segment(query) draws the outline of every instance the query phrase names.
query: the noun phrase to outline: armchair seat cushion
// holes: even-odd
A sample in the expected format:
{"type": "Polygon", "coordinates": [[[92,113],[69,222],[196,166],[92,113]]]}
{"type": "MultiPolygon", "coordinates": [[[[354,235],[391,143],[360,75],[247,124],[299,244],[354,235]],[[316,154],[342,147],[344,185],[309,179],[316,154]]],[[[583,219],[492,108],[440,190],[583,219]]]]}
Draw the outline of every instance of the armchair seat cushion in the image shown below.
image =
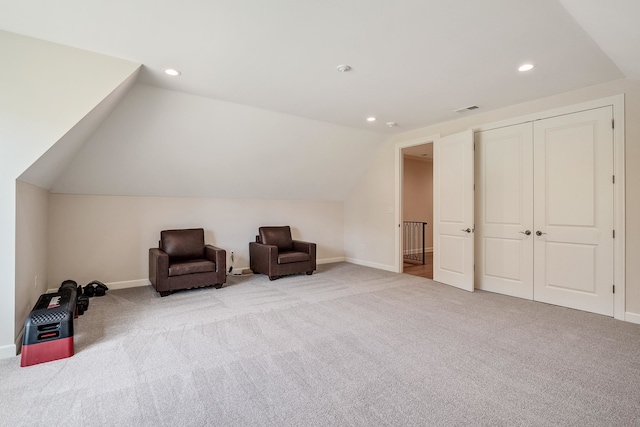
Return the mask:
{"type": "Polygon", "coordinates": [[[216,272],[216,266],[214,262],[202,259],[196,259],[190,260],[170,263],[169,268],[169,275],[170,277],[183,275],[197,273],[212,272],[216,272]]]}
{"type": "Polygon", "coordinates": [[[308,253],[293,251],[288,251],[284,252],[281,252],[278,254],[277,261],[278,264],[285,264],[299,262],[305,262],[310,261],[310,256],[308,253]]]}

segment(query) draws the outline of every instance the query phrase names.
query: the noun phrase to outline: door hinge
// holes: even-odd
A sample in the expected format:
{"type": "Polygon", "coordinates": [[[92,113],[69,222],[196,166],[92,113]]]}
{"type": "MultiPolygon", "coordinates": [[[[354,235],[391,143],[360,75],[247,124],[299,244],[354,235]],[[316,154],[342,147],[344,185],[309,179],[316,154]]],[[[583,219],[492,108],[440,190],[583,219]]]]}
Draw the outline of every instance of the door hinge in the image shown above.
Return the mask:
{"type": "Polygon", "coordinates": [[[615,230],[613,230],[613,238],[615,238],[615,230]]]}
{"type": "Polygon", "coordinates": [[[615,293],[615,285],[612,285],[612,292],[615,293]]]}
{"type": "Polygon", "coordinates": [[[612,128],[613,129],[615,129],[615,119],[612,118],[611,120],[612,128]]]}
{"type": "Polygon", "coordinates": [[[615,184],[615,174],[614,176],[613,174],[612,179],[613,184],[615,184]]]}

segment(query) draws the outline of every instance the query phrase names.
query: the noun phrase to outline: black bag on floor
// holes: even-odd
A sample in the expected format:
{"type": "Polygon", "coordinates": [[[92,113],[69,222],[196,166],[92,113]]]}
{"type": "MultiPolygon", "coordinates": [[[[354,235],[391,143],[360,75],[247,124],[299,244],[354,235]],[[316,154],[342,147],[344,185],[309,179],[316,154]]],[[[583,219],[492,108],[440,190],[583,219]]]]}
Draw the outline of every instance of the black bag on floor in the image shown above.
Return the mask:
{"type": "Polygon", "coordinates": [[[99,296],[104,296],[109,288],[105,284],[99,281],[95,280],[87,284],[84,288],[84,295],[88,297],[99,296]]]}

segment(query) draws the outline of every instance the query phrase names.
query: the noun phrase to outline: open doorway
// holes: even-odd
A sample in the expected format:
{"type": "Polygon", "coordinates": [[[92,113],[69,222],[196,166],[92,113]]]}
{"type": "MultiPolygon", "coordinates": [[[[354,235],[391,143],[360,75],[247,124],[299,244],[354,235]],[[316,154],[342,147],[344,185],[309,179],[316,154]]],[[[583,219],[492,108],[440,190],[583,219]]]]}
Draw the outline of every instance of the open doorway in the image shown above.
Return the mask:
{"type": "Polygon", "coordinates": [[[433,280],[469,291],[473,291],[474,268],[473,207],[474,194],[473,185],[473,132],[469,130],[443,137],[438,134],[410,141],[400,142],[395,144],[396,198],[396,272],[403,273],[403,240],[402,236],[403,208],[403,149],[432,143],[433,153],[433,280]]]}
{"type": "Polygon", "coordinates": [[[402,272],[413,275],[433,279],[433,142],[402,148],[401,208],[402,215],[400,224],[402,245],[402,272]]]}

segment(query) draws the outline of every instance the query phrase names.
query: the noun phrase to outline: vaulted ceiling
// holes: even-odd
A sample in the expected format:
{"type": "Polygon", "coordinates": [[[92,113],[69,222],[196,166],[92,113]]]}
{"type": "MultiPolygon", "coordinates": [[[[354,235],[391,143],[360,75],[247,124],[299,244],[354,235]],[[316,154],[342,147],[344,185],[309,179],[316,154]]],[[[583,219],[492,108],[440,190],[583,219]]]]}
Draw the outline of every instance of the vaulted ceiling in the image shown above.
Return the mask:
{"type": "Polygon", "coordinates": [[[483,0],[405,0],[399,1],[343,0],[305,1],[283,0],[194,0],[183,2],[160,0],[0,0],[0,29],[129,60],[144,64],[138,81],[148,85],[342,125],[392,134],[457,118],[456,109],[476,104],[482,112],[623,77],[640,78],[640,57],[636,53],[640,32],[635,20],[640,14],[640,2],[633,0],[483,0]],[[523,62],[533,63],[536,67],[525,74],[516,70],[523,62]],[[173,78],[164,73],[165,68],[176,68],[183,74],[173,78]],[[342,73],[335,68],[345,63],[353,70],[342,73]],[[386,122],[397,122],[397,127],[387,127],[386,122]],[[378,119],[374,122],[364,120],[371,115],[378,119]]]}

